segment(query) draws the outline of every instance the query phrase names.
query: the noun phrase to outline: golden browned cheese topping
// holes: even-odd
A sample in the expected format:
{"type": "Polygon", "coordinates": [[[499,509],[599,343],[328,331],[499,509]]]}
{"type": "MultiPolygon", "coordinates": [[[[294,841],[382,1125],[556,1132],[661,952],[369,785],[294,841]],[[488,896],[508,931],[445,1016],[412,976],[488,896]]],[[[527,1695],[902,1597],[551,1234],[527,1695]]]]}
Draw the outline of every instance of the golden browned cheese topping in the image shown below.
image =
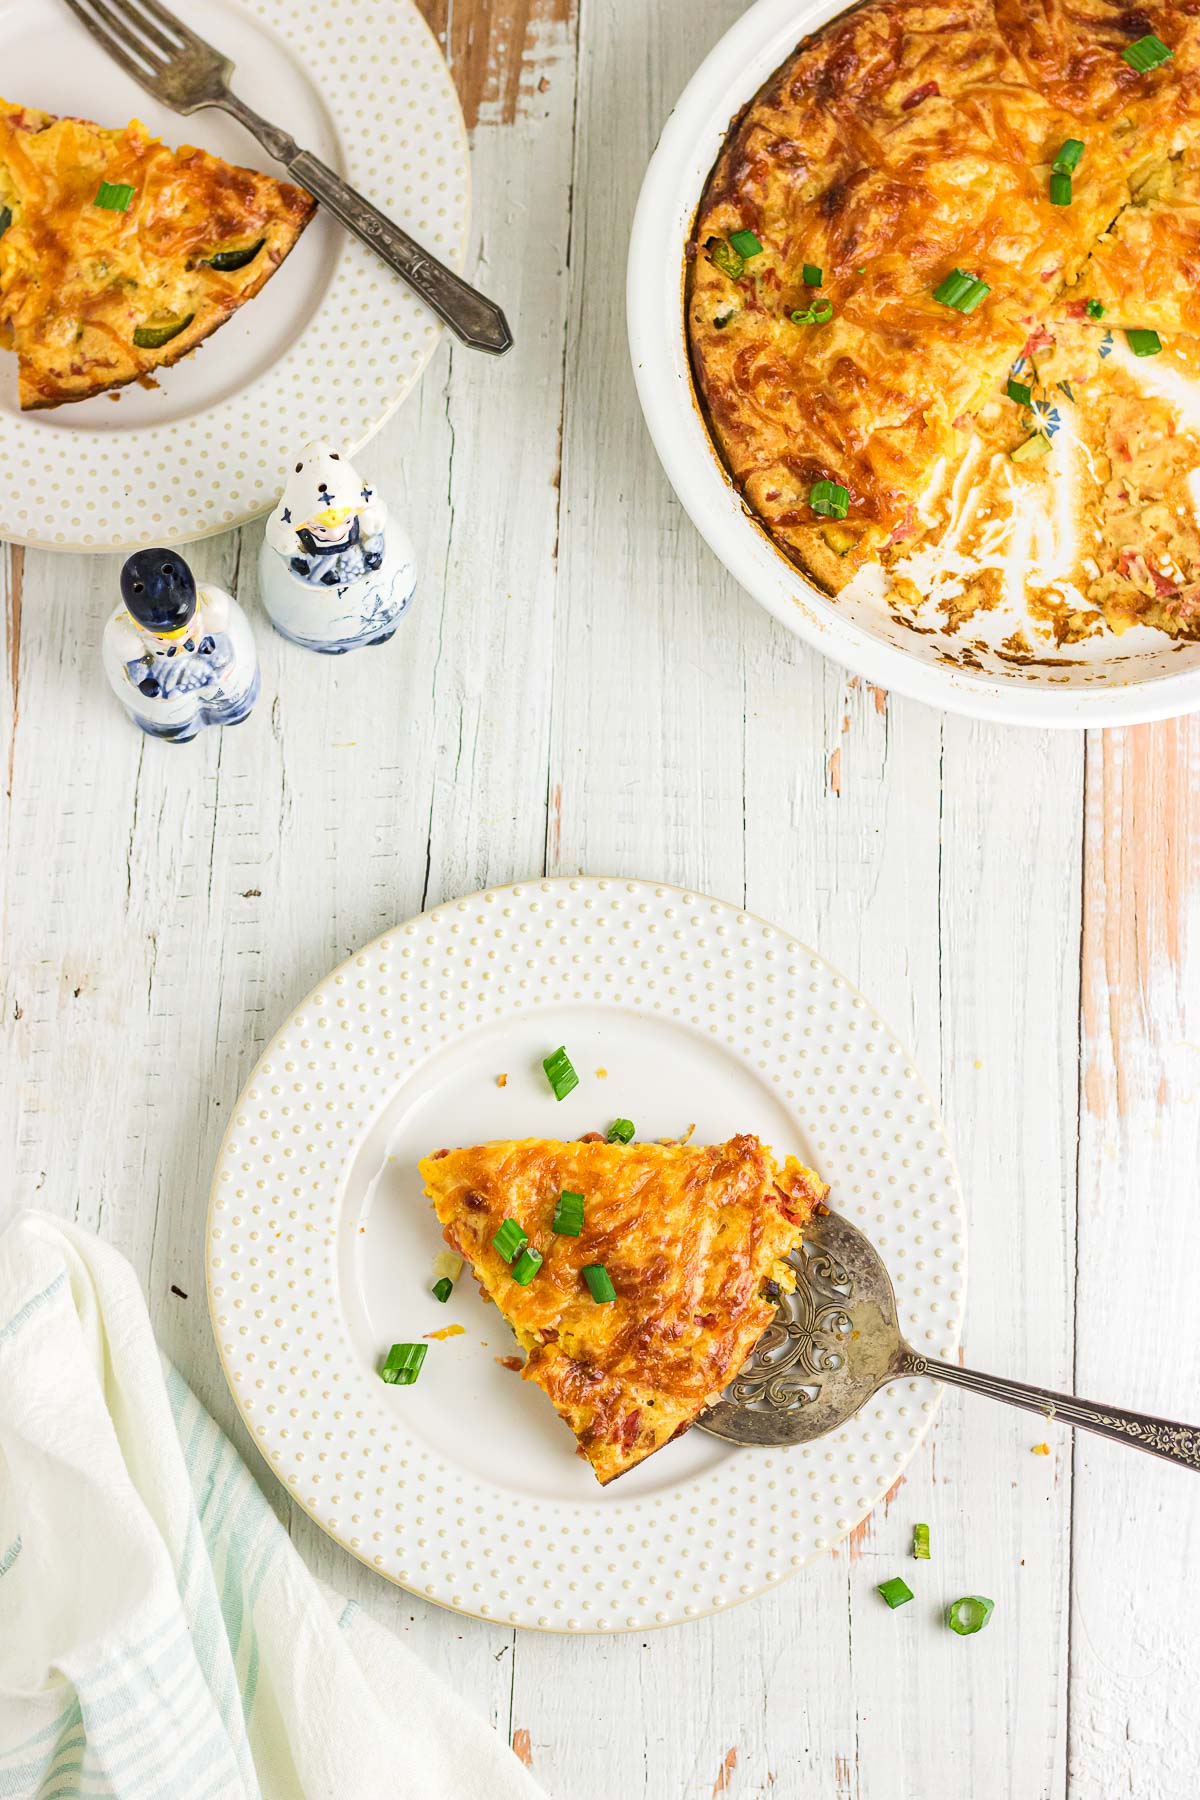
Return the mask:
{"type": "Polygon", "coordinates": [[[776,1310],[767,1282],[789,1292],[795,1280],[784,1258],[800,1241],[802,1226],[828,1190],[818,1177],[792,1158],[778,1168],[770,1150],[750,1135],[712,1146],[562,1142],[538,1139],[490,1143],[426,1158],[419,1167],[449,1245],[470,1261],[485,1293],[496,1303],[528,1355],[523,1376],[542,1387],[573,1431],[601,1483],[608,1482],[687,1428],[741,1367],[776,1310]],[[545,1260],[528,1286],[519,1285],[491,1242],[506,1217],[516,1219],[545,1260]],[[564,1190],[584,1196],[584,1228],[579,1238],[553,1234],[555,1208],[564,1190]],[[597,1304],[581,1271],[601,1263],[615,1288],[615,1302],[597,1304]]]}
{"type": "MultiPolygon", "coordinates": [[[[872,0],[805,40],[736,121],[703,193],[687,255],[687,326],[695,380],[715,443],[737,485],[780,547],[831,593],[839,591],[867,563],[897,564],[953,523],[953,479],[968,455],[1005,462],[1042,423],[1004,398],[1008,372],[1055,344],[1055,320],[1081,321],[1088,376],[1107,382],[1102,345],[1111,326],[1200,329],[1200,206],[1188,151],[1200,138],[1200,14],[1187,4],[1124,10],[1097,1],[941,0],[931,5],[872,0]],[[980,279],[990,292],[966,315],[934,300],[934,291],[955,269],[980,279]],[[1067,139],[1084,143],[1067,206],[1050,203],[1051,166],[1067,139]],[[1152,32],[1173,50],[1172,60],[1143,74],[1126,64],[1120,51],[1152,32]],[[808,501],[819,480],[848,489],[846,521],[821,519],[808,501]],[[725,250],[732,233],[751,230],[763,246],[738,269],[725,250]],[[793,322],[817,301],[833,308],[828,322],[793,322]],[[1088,298],[1112,310],[1102,323],[1084,311],[1088,298]],[[934,481],[943,487],[939,505],[919,506],[934,481]],[[804,265],[820,270],[820,286],[805,285],[804,265]]],[[[1049,484],[1037,456],[991,471],[996,517],[1022,483],[1049,484]]],[[[1105,605],[1075,562],[1054,603],[1105,605]]],[[[991,590],[1012,582],[1011,554],[1004,575],[994,555],[991,590]]],[[[982,605],[990,593],[986,579],[973,590],[982,605]]]]}
{"type": "Polygon", "coordinates": [[[0,341],[18,352],[21,406],[29,409],[79,399],[128,382],[192,349],[262,286],[292,247],[315,209],[304,191],[188,147],[172,152],[135,120],[123,130],[106,130],[82,119],[59,119],[0,100],[0,205],[11,215],[0,242],[0,341]],[[96,205],[101,184],[133,189],[126,211],[96,205]]]}

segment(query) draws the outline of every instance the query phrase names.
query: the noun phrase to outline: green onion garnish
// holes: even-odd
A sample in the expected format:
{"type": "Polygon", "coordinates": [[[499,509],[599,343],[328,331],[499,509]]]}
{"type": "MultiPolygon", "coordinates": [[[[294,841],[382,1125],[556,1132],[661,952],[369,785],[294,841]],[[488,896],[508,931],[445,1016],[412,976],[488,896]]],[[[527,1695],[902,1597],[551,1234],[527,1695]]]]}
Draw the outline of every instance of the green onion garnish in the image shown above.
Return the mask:
{"type": "Polygon", "coordinates": [[[1173,51],[1154,34],[1150,34],[1138,40],[1121,52],[1122,59],[1138,72],[1144,73],[1160,65],[1173,57],[1173,51]]]}
{"type": "Polygon", "coordinates": [[[136,190],[131,185],[102,182],[93,202],[95,207],[124,213],[130,209],[136,190]]]}
{"type": "Polygon", "coordinates": [[[730,234],[728,241],[735,252],[745,260],[749,259],[762,253],[763,247],[755,233],[749,229],[742,229],[730,234]]]}
{"type": "Polygon", "coordinates": [[[845,487],[826,480],[815,482],[810,488],[809,503],[811,510],[819,515],[842,519],[847,517],[849,502],[849,491],[845,487]]]}
{"type": "Polygon", "coordinates": [[[994,1608],[994,1601],[980,1596],[964,1596],[953,1602],[947,1610],[946,1621],[950,1628],[960,1635],[972,1635],[982,1629],[989,1619],[994,1608]]]}
{"type": "Polygon", "coordinates": [[[1082,140],[1068,139],[1061,146],[1052,164],[1054,172],[1070,175],[1076,170],[1084,152],[1085,144],[1082,140]]]}
{"type": "Polygon", "coordinates": [[[915,1560],[930,1560],[930,1529],[928,1523],[919,1523],[914,1526],[912,1554],[915,1560]]]}
{"type": "Polygon", "coordinates": [[[933,299],[964,314],[971,313],[991,290],[989,285],[978,278],[956,268],[933,291],[933,299]]]}
{"type": "Polygon", "coordinates": [[[713,236],[706,240],[705,250],[714,266],[731,280],[737,281],[744,272],[745,260],[727,239],[713,236]]]}
{"type": "Polygon", "coordinates": [[[606,1304],[615,1301],[616,1293],[606,1269],[602,1264],[586,1265],[582,1271],[583,1277],[594,1301],[598,1304],[606,1304]]]}
{"type": "Polygon", "coordinates": [[[0,211],[0,238],[6,233],[12,222],[13,214],[10,207],[4,206],[0,211]]]}
{"type": "Polygon", "coordinates": [[[625,1118],[617,1118],[611,1125],[607,1134],[607,1141],[628,1144],[635,1134],[635,1127],[633,1121],[625,1118]]]}
{"type": "Polygon", "coordinates": [[[551,1056],[543,1060],[543,1067],[555,1095],[556,1100],[561,1101],[578,1085],[578,1076],[564,1048],[560,1046],[551,1056]]]}
{"type": "Polygon", "coordinates": [[[1072,202],[1072,179],[1069,173],[1055,172],[1051,174],[1049,192],[1051,204],[1060,207],[1070,206],[1072,202]]]}
{"type": "Polygon", "coordinates": [[[492,1240],[493,1247],[505,1262],[512,1263],[513,1259],[528,1241],[528,1235],[518,1221],[510,1217],[505,1219],[492,1240]]]}
{"type": "Polygon", "coordinates": [[[902,1578],[897,1577],[878,1584],[877,1589],[890,1608],[894,1609],[913,1599],[913,1592],[902,1578]]]}
{"type": "Polygon", "coordinates": [[[820,299],[804,309],[793,311],[790,316],[792,322],[799,325],[828,323],[833,317],[833,304],[827,299],[820,299]]]}
{"type": "Polygon", "coordinates": [[[1127,342],[1134,355],[1140,358],[1155,355],[1161,352],[1162,346],[1160,338],[1156,331],[1147,329],[1132,329],[1126,331],[1127,342]]]}
{"type": "Polygon", "coordinates": [[[1032,391],[1029,386],[1010,377],[1006,386],[1006,395],[1017,404],[1028,408],[1032,401],[1032,391]]]}
{"type": "Polygon", "coordinates": [[[1104,316],[1105,310],[1104,305],[1095,299],[1089,299],[1086,304],[1086,312],[1089,317],[1098,320],[1104,316]]]}
{"type": "Polygon", "coordinates": [[[821,268],[813,265],[805,264],[802,271],[804,285],[812,287],[821,287],[823,280],[823,272],[821,268]]]}
{"type": "Polygon", "coordinates": [[[443,1304],[448,1301],[453,1290],[454,1282],[447,1277],[442,1277],[435,1282],[432,1291],[434,1297],[443,1304]]]}
{"type": "Polygon", "coordinates": [[[400,1343],[392,1346],[380,1371],[381,1379],[390,1385],[412,1385],[417,1379],[426,1356],[429,1345],[422,1343],[400,1343]]]}
{"type": "Polygon", "coordinates": [[[532,1248],[524,1248],[512,1267],[511,1273],[514,1280],[522,1286],[528,1286],[542,1265],[543,1258],[540,1252],[532,1248]]]}
{"type": "Polygon", "coordinates": [[[560,1193],[552,1223],[552,1229],[555,1234],[576,1237],[581,1236],[584,1220],[584,1202],[581,1194],[565,1190],[560,1193]]]}
{"type": "Polygon", "coordinates": [[[1049,453],[1052,447],[1050,441],[1044,434],[1039,432],[1032,435],[1009,453],[1011,461],[1018,463],[1035,460],[1049,453]]]}

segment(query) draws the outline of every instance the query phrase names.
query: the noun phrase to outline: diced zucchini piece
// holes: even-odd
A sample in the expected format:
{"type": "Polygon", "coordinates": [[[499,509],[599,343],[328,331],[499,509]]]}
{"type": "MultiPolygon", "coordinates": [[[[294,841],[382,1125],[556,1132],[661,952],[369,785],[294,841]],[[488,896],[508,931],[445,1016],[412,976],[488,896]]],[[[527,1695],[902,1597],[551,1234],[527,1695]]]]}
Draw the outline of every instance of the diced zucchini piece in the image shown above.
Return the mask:
{"type": "Polygon", "coordinates": [[[133,339],[135,346],[144,349],[156,349],[162,347],[184,331],[192,323],[194,312],[184,316],[161,317],[148,321],[134,330],[133,339]]]}

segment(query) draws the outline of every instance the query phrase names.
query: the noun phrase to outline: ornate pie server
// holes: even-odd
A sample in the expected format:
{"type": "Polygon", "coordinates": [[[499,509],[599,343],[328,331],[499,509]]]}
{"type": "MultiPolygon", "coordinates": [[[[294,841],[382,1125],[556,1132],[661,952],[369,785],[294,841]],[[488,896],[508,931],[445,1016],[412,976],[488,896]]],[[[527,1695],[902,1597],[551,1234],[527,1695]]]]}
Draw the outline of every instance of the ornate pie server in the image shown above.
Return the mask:
{"type": "Polygon", "coordinates": [[[997,1377],[914,1352],[899,1331],[894,1291],[885,1267],[868,1239],[834,1211],[812,1219],[801,1249],[790,1258],[797,1273],[796,1292],[781,1298],[776,1318],[761,1337],[749,1361],[718,1402],[696,1421],[702,1428],[737,1444],[783,1446],[820,1438],[858,1412],[878,1389],[894,1380],[923,1375],[1107,1437],[1195,1470],[1200,1470],[1200,1427],[1180,1424],[997,1377]]]}
{"type": "Polygon", "coordinates": [[[163,104],[185,115],[207,107],[220,108],[239,120],[302,187],[372,250],[448,325],[464,344],[496,355],[506,352],[514,341],[502,310],[430,254],[313,154],[299,148],[289,134],[261,117],[237,97],[228,86],[234,64],[155,0],[67,0],[67,4],[94,38],[129,75],[163,104]]]}

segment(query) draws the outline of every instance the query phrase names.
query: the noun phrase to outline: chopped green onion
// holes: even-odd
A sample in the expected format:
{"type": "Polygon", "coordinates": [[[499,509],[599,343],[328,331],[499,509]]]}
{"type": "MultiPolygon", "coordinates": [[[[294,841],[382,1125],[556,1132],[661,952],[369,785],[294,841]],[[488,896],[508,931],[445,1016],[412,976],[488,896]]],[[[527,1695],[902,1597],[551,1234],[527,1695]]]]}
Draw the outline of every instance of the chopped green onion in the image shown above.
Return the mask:
{"type": "Polygon", "coordinates": [[[1009,453],[1011,461],[1018,463],[1035,460],[1049,453],[1052,447],[1048,438],[1043,433],[1035,433],[1009,453]]]}
{"type": "Polygon", "coordinates": [[[815,482],[810,488],[809,503],[811,510],[819,515],[842,519],[847,516],[849,503],[849,491],[845,487],[826,480],[815,482]]]}
{"type": "Polygon", "coordinates": [[[617,1118],[611,1125],[607,1134],[607,1141],[628,1144],[635,1134],[635,1127],[633,1121],[625,1118],[617,1118]]]}
{"type": "Polygon", "coordinates": [[[1086,312],[1089,317],[1098,320],[1103,317],[1106,309],[1102,303],[1095,299],[1089,299],[1086,304],[1086,312]]]}
{"type": "Polygon", "coordinates": [[[971,313],[991,290],[989,285],[976,277],[956,268],[934,289],[933,296],[935,300],[965,314],[971,313]]]}
{"type": "Polygon", "coordinates": [[[6,233],[12,222],[13,218],[11,207],[5,206],[0,211],[0,238],[6,233]]]}
{"type": "Polygon", "coordinates": [[[705,249],[713,265],[731,280],[738,281],[744,272],[745,260],[732,246],[728,240],[713,236],[706,241],[705,249]]]}
{"type": "Polygon", "coordinates": [[[964,1596],[953,1602],[947,1610],[946,1621],[950,1628],[959,1635],[972,1635],[982,1629],[989,1619],[994,1608],[994,1601],[980,1596],[964,1596]]]}
{"type": "Polygon", "coordinates": [[[876,1589],[890,1608],[894,1609],[913,1599],[913,1592],[902,1578],[896,1577],[879,1584],[876,1589]]]}
{"type": "Polygon", "coordinates": [[[821,287],[823,280],[823,272],[821,268],[813,265],[805,264],[802,271],[804,285],[812,287],[821,287]]]}
{"type": "Polygon", "coordinates": [[[1173,51],[1154,34],[1150,34],[1141,38],[1121,52],[1122,59],[1139,73],[1147,72],[1173,57],[1173,51]]]}
{"type": "Polygon", "coordinates": [[[543,1060],[543,1067],[555,1095],[556,1100],[561,1101],[578,1085],[578,1076],[564,1047],[560,1046],[551,1056],[543,1060]]]}
{"type": "Polygon", "coordinates": [[[130,209],[136,190],[132,185],[102,182],[93,203],[98,208],[124,213],[130,209]]]}
{"type": "Polygon", "coordinates": [[[804,309],[793,311],[790,315],[791,321],[796,324],[826,324],[832,319],[834,310],[832,302],[827,299],[820,299],[804,309]]]}
{"type": "Polygon", "coordinates": [[[581,1194],[565,1190],[560,1193],[552,1223],[552,1229],[555,1234],[576,1237],[581,1236],[584,1220],[584,1202],[581,1194]]]}
{"type": "Polygon", "coordinates": [[[1010,377],[1006,386],[1006,395],[1017,404],[1028,408],[1032,401],[1032,391],[1029,386],[1010,377]]]}
{"type": "Polygon", "coordinates": [[[449,1300],[455,1283],[447,1277],[443,1277],[435,1282],[432,1291],[434,1297],[443,1304],[449,1300]]]}
{"type": "Polygon", "coordinates": [[[381,1380],[392,1385],[412,1385],[417,1379],[429,1348],[427,1344],[400,1343],[392,1346],[380,1371],[381,1380]]]}
{"type": "Polygon", "coordinates": [[[928,1523],[919,1523],[914,1526],[912,1554],[915,1560],[930,1560],[930,1529],[928,1523]]]}
{"type": "Polygon", "coordinates": [[[522,1286],[528,1286],[542,1265],[543,1258],[540,1252],[532,1248],[525,1248],[513,1264],[511,1271],[513,1279],[522,1286]]]}
{"type": "Polygon", "coordinates": [[[1049,190],[1051,204],[1060,207],[1070,206],[1072,202],[1072,179],[1069,173],[1055,172],[1051,174],[1049,190]]]}
{"type": "Polygon", "coordinates": [[[730,234],[728,241],[735,252],[745,260],[749,259],[762,253],[763,247],[755,233],[749,229],[742,229],[730,234]]]}
{"type": "Polygon", "coordinates": [[[1161,352],[1162,346],[1160,337],[1156,331],[1145,329],[1133,329],[1125,331],[1129,347],[1135,356],[1140,358],[1155,355],[1161,352]]]}
{"type": "Polygon", "coordinates": [[[1070,175],[1076,170],[1084,152],[1085,144],[1082,140],[1068,139],[1061,146],[1052,165],[1054,172],[1070,175]]]}
{"type": "Polygon", "coordinates": [[[528,1242],[528,1235],[518,1221],[510,1217],[505,1219],[492,1240],[493,1247],[505,1262],[511,1263],[517,1254],[528,1242]]]}
{"type": "Polygon", "coordinates": [[[606,1304],[615,1301],[616,1295],[614,1287],[605,1267],[601,1264],[583,1266],[582,1275],[594,1301],[598,1304],[606,1304]]]}

